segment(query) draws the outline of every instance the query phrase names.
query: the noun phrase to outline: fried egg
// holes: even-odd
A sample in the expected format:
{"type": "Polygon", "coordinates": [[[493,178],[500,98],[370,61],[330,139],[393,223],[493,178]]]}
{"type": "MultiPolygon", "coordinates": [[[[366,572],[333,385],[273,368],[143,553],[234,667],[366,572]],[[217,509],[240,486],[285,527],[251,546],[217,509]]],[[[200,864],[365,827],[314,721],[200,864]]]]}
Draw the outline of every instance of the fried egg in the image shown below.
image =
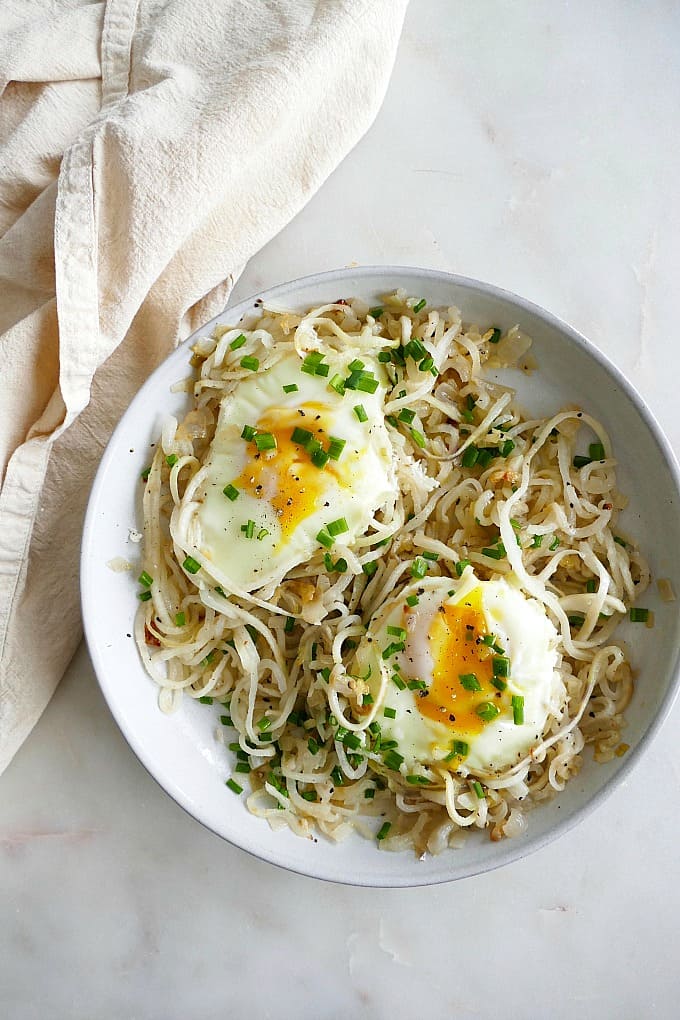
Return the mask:
{"type": "Polygon", "coordinates": [[[498,772],[516,763],[541,742],[549,713],[559,714],[565,698],[564,686],[556,669],[558,634],[542,605],[503,579],[480,581],[468,565],[458,583],[439,576],[412,583],[378,612],[358,649],[352,672],[368,681],[376,707],[375,720],[380,728],[382,746],[391,750],[391,766],[409,775],[420,766],[437,764],[461,773],[498,772]]]}
{"type": "Polygon", "coordinates": [[[317,374],[321,354],[312,365],[292,352],[268,369],[243,380],[221,403],[216,431],[197,487],[184,498],[173,522],[173,539],[189,555],[195,558],[225,590],[247,592],[280,582],[288,571],[322,551],[331,570],[342,560],[342,548],[349,549],[368,527],[376,512],[397,496],[391,446],[383,415],[385,386],[382,366],[369,356],[328,351],[317,374]],[[349,378],[356,386],[343,390],[349,378]]]}

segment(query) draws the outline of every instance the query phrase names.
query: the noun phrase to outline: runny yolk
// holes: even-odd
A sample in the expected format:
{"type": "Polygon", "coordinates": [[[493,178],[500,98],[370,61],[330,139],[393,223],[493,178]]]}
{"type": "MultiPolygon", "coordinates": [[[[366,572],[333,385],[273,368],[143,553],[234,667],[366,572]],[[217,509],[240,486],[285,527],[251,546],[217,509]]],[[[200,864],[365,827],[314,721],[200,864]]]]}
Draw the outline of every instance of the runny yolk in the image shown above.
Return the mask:
{"type": "Polygon", "coordinates": [[[488,632],[482,601],[482,590],[478,586],[456,604],[445,603],[435,615],[428,633],[429,647],[433,663],[433,679],[427,695],[416,699],[418,708],[422,715],[446,725],[457,732],[475,734],[481,732],[485,724],[475,710],[479,704],[492,701],[498,708],[502,708],[502,696],[491,683],[493,671],[491,650],[480,641],[488,632]],[[460,676],[474,674],[481,687],[480,691],[468,690],[461,685],[460,676]]]}
{"type": "Polygon", "coordinates": [[[233,482],[236,486],[256,498],[265,500],[273,507],[280,523],[283,543],[287,540],[300,523],[317,511],[326,501],[332,502],[329,495],[333,488],[329,483],[330,475],[338,485],[344,485],[334,461],[328,461],[323,469],[316,467],[304,447],[292,442],[291,437],[295,426],[308,430],[327,450],[329,442],[328,426],[324,422],[324,404],[307,403],[298,408],[269,408],[256,423],[257,432],[269,432],[277,439],[277,450],[259,452],[254,443],[248,443],[248,460],[239,478],[233,482]]]}

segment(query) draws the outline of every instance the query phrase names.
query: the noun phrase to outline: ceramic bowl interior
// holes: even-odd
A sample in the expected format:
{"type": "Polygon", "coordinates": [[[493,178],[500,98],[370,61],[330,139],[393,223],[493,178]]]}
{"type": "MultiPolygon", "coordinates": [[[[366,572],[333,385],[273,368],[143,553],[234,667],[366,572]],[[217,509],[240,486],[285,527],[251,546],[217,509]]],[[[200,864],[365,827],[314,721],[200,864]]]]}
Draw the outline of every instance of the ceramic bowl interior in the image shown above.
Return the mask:
{"type": "MultiPolygon", "coordinates": [[[[358,836],[339,844],[301,839],[253,817],[223,783],[231,771],[230,752],[215,740],[217,711],[186,698],[178,712],[165,716],[158,708],[156,687],[144,672],[132,637],[138,572],[116,573],[107,564],[119,557],[137,562],[140,548],[130,540],[130,531],[140,527],[140,476],[167,413],[181,415],[188,397],[172,393],[171,386],[188,375],[189,339],[156,370],[132,402],[107,447],[93,487],[84,530],[81,573],[83,613],[88,644],[102,691],[127,741],[145,767],[182,807],[221,837],[263,859],[309,876],[359,885],[412,886],[447,881],[485,871],[524,856],[571,827],[623,779],[639,757],[670,708],[676,687],[680,618],[673,605],[660,603],[655,584],[643,601],[655,612],[655,629],[624,622],[620,636],[628,642],[638,675],[635,694],[626,714],[628,753],[603,766],[587,757],[581,773],[568,783],[562,795],[530,812],[528,831],[520,838],[493,843],[485,833],[471,832],[462,847],[421,861],[409,853],[388,853],[358,836]]],[[[433,304],[453,304],[461,308],[465,321],[508,328],[517,323],[532,336],[538,369],[530,378],[516,371],[505,375],[518,390],[520,402],[534,414],[548,414],[564,405],[580,404],[603,422],[613,440],[619,463],[619,487],[631,497],[621,525],[638,538],[656,576],[670,577],[680,591],[680,527],[678,470],[666,439],[633,388],[596,348],[564,323],[529,302],[487,284],[434,271],[392,267],[342,269],[282,285],[260,295],[278,306],[300,309],[356,294],[376,305],[380,295],[399,286],[433,304]]],[[[236,323],[254,308],[254,298],[229,308],[195,335],[208,334],[217,322],[236,323]]]]}

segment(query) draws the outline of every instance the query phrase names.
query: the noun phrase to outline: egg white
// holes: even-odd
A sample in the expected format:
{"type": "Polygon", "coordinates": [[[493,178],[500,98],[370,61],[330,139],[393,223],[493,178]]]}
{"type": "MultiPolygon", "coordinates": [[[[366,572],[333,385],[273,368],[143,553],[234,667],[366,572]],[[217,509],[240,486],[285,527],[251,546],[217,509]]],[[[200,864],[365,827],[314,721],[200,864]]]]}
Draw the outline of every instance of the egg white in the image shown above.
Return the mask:
{"type": "Polygon", "coordinates": [[[374,394],[349,389],[341,396],[328,386],[335,373],[347,378],[349,363],[358,356],[357,350],[325,355],[330,368],[327,378],[301,372],[301,358],[293,351],[269,369],[245,379],[221,403],[216,431],[205,463],[202,484],[184,500],[172,522],[173,539],[182,550],[194,557],[225,590],[247,592],[279,583],[288,571],[324,550],[315,536],[331,522],[344,518],[349,529],[337,537],[331,553],[335,560],[365,532],[376,511],[397,496],[391,446],[383,415],[385,386],[382,365],[363,353],[359,357],[381,383],[374,394]],[[320,469],[313,466],[305,450],[288,442],[295,426],[309,430],[327,446],[331,436],[347,440],[340,458],[320,469]],[[245,424],[257,427],[263,420],[268,428],[280,428],[278,450],[259,453],[254,444],[240,437],[245,424]],[[231,502],[222,491],[231,483],[238,489],[238,497],[231,502]],[[254,534],[250,539],[240,529],[249,519],[255,523],[254,534]],[[353,407],[362,405],[368,420],[360,421],[353,407]],[[296,392],[284,393],[283,385],[297,384],[296,392]]]}
{"type": "Polygon", "coordinates": [[[404,589],[398,599],[391,599],[373,619],[368,632],[357,650],[353,673],[367,677],[376,703],[375,719],[381,727],[382,741],[396,740],[396,751],[405,759],[400,770],[406,774],[423,765],[442,764],[451,751],[454,738],[466,742],[470,751],[464,758],[454,757],[445,766],[462,774],[497,772],[512,766],[540,742],[549,713],[559,714],[565,699],[564,685],[556,668],[558,635],[542,606],[503,579],[480,581],[468,566],[459,582],[446,578],[427,578],[404,589]],[[440,722],[421,713],[423,691],[399,688],[393,679],[395,671],[405,683],[415,678],[424,682],[428,691],[432,687],[434,664],[428,637],[434,620],[443,605],[457,606],[475,590],[480,591],[486,632],[493,635],[510,663],[506,694],[482,693],[474,696],[503,706],[498,717],[481,727],[481,732],[471,733],[447,716],[440,722]],[[405,649],[384,659],[383,652],[400,637],[388,634],[387,627],[406,630],[405,649]],[[515,723],[509,699],[513,694],[524,697],[524,723],[515,723]],[[410,609],[404,600],[417,593],[418,605],[410,609]]]}

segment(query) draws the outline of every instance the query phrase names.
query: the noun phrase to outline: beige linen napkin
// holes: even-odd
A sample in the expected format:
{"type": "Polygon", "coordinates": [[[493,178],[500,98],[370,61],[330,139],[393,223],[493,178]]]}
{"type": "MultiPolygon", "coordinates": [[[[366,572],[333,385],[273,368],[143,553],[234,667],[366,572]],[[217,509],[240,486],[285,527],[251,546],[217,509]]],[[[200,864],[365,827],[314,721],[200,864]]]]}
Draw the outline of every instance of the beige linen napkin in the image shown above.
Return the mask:
{"type": "MultiPolygon", "coordinates": [[[[243,264],[299,210],[371,124],[385,92],[407,0],[68,0],[1,0],[0,17],[0,347],[2,371],[0,419],[0,772],[7,764],[44,709],[80,638],[77,577],[82,518],[92,478],[112,428],[147,375],[181,338],[223,306],[243,264]]],[[[351,231],[351,216],[342,216],[327,229],[351,231]]]]}

